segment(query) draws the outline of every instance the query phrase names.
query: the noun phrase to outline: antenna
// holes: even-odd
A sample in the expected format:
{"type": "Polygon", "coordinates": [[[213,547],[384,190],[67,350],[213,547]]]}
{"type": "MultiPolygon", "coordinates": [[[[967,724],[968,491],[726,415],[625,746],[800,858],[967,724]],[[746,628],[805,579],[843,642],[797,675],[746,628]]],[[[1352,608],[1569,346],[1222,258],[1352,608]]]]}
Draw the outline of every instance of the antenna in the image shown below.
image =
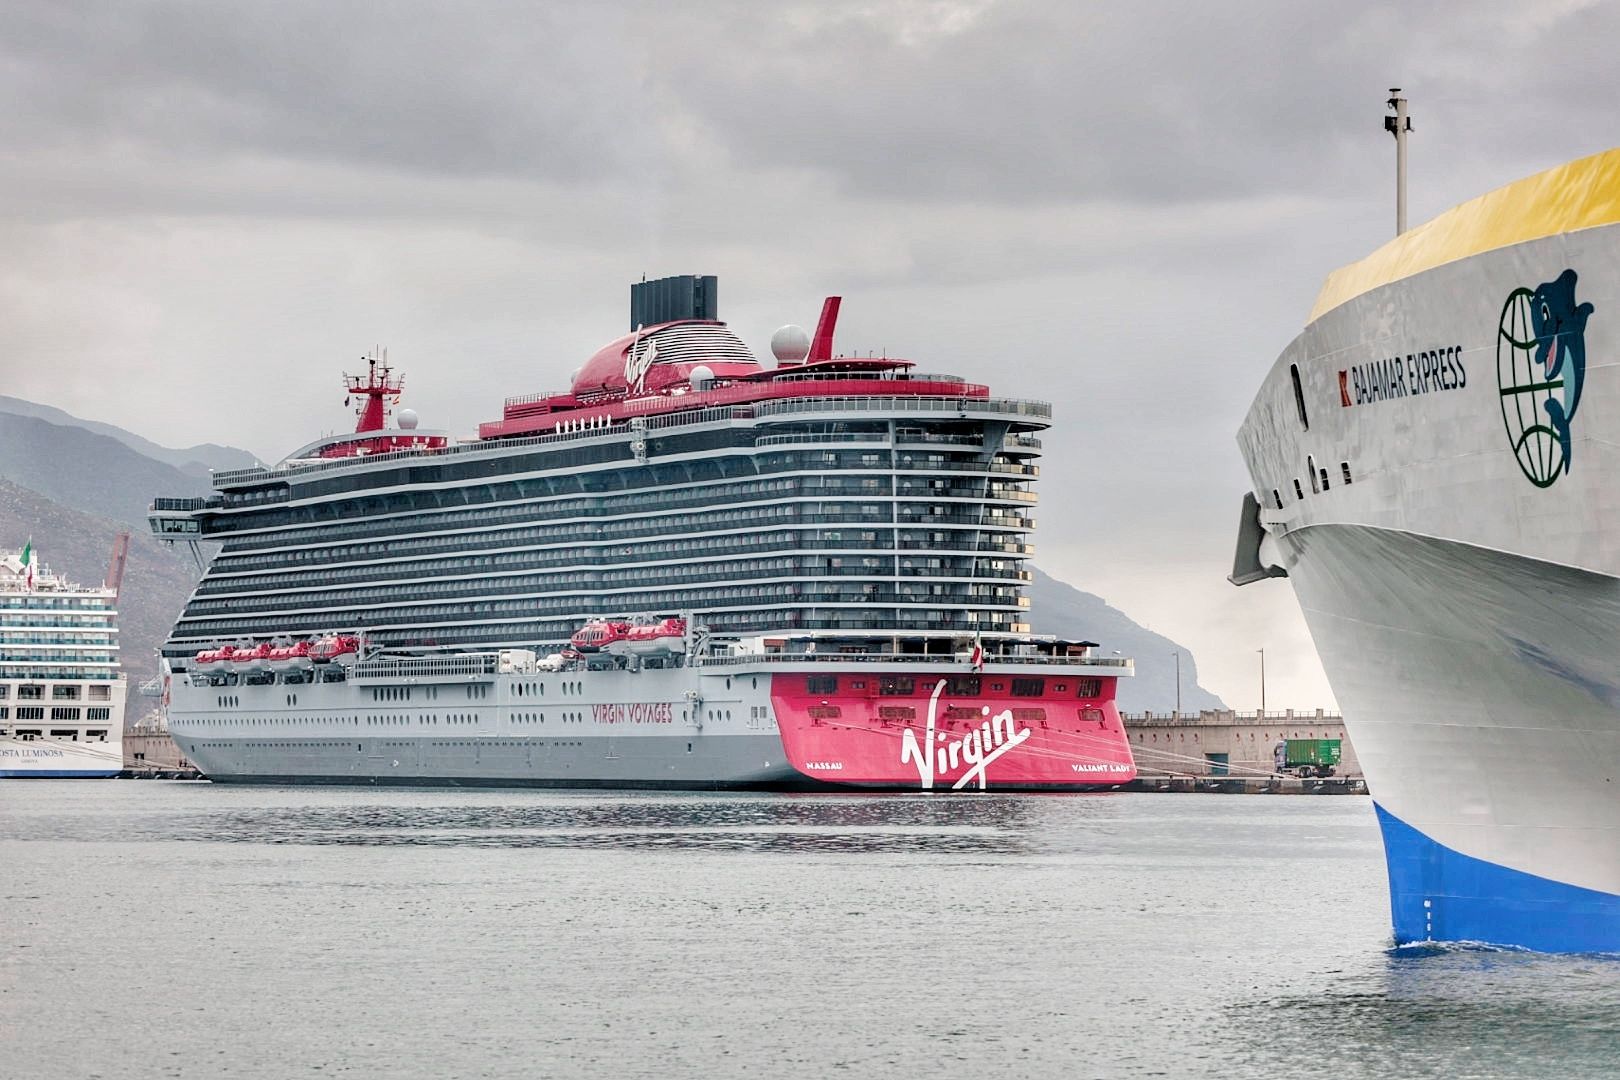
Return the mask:
{"type": "Polygon", "coordinates": [[[1384,117],[1384,129],[1394,135],[1396,142],[1396,234],[1400,235],[1407,230],[1406,196],[1407,180],[1407,134],[1414,129],[1407,111],[1408,103],[1406,98],[1401,96],[1401,87],[1390,88],[1387,106],[1394,110],[1394,115],[1384,117]]]}

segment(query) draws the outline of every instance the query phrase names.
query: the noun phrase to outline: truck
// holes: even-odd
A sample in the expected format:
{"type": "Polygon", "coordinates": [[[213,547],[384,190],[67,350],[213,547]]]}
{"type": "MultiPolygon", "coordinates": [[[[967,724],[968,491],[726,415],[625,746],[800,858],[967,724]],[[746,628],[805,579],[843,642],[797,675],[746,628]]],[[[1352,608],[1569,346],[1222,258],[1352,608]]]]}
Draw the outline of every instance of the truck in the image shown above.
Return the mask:
{"type": "Polygon", "coordinates": [[[1292,772],[1301,777],[1331,777],[1342,758],[1342,739],[1289,739],[1279,742],[1274,754],[1277,772],[1292,772]]]}

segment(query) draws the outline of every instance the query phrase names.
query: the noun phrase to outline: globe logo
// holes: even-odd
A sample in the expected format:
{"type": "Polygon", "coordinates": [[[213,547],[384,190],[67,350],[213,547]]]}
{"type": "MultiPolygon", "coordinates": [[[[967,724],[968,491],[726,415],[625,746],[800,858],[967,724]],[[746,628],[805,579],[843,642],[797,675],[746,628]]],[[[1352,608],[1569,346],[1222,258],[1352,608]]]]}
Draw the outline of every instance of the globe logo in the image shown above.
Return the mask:
{"type": "Polygon", "coordinates": [[[1499,321],[1497,344],[1497,374],[1502,415],[1512,449],[1524,475],[1537,487],[1545,488],[1570,471],[1572,446],[1571,425],[1579,404],[1585,369],[1585,325],[1594,305],[1575,302],[1576,272],[1566,269],[1557,279],[1534,288],[1516,288],[1506,300],[1499,321]]]}
{"type": "Polygon", "coordinates": [[[1538,376],[1535,354],[1537,345],[1530,318],[1533,290],[1520,288],[1513,291],[1504,306],[1499,324],[1497,344],[1497,376],[1504,422],[1519,465],[1528,479],[1539,487],[1549,487],[1563,470],[1564,461],[1558,437],[1546,420],[1545,404],[1562,385],[1561,380],[1550,383],[1538,376]]]}

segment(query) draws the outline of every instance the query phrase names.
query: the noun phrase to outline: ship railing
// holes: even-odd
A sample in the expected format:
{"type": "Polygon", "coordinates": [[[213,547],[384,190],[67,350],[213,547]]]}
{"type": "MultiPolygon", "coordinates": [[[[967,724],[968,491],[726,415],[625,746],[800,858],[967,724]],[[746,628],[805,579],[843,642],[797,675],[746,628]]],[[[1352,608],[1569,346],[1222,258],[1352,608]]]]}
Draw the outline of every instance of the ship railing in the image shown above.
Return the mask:
{"type": "Polygon", "coordinates": [[[476,653],[467,655],[432,657],[386,658],[359,662],[352,666],[350,678],[357,681],[395,679],[434,679],[494,675],[497,669],[498,655],[493,653],[476,653]]]}
{"type": "Polygon", "coordinates": [[[1048,403],[1015,399],[919,396],[870,396],[791,398],[761,402],[754,407],[760,417],[809,412],[845,412],[854,411],[971,413],[1010,414],[1050,420],[1051,408],[1048,403]]]}
{"type": "MultiPolygon", "coordinates": [[[[967,656],[931,654],[828,652],[778,652],[742,655],[713,655],[694,658],[695,666],[750,666],[783,663],[898,664],[964,668],[970,666],[967,656]]],[[[988,666],[1005,665],[1087,667],[1119,672],[1134,670],[1134,659],[1119,657],[1044,655],[985,655],[984,662],[988,666]]]]}
{"type": "Polygon", "coordinates": [[[803,433],[762,435],[754,440],[754,446],[768,446],[799,443],[876,443],[887,445],[888,437],[886,432],[851,432],[849,433],[803,433]]]}

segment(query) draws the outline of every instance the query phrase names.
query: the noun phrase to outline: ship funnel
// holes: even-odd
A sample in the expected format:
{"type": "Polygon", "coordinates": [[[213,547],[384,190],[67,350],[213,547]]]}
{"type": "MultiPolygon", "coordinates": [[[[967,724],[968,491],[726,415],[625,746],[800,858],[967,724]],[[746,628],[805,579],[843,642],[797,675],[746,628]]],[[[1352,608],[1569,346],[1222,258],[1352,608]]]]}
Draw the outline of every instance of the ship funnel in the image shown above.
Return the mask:
{"type": "Polygon", "coordinates": [[[630,330],[682,320],[700,320],[717,321],[717,276],[682,275],[632,283],[630,330]]]}

